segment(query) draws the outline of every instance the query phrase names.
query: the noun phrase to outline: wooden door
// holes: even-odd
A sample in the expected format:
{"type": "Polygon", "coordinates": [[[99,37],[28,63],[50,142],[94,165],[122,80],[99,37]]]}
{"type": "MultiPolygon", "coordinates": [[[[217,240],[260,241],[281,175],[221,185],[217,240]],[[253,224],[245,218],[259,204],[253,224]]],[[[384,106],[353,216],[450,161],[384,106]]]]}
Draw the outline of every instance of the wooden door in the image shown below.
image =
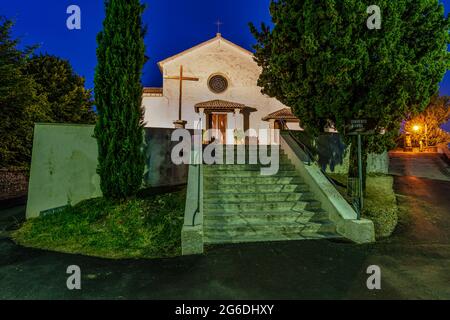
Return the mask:
{"type": "Polygon", "coordinates": [[[222,144],[226,144],[226,138],[227,122],[227,114],[212,114],[211,117],[211,127],[214,131],[212,135],[213,135],[214,140],[222,144]]]}

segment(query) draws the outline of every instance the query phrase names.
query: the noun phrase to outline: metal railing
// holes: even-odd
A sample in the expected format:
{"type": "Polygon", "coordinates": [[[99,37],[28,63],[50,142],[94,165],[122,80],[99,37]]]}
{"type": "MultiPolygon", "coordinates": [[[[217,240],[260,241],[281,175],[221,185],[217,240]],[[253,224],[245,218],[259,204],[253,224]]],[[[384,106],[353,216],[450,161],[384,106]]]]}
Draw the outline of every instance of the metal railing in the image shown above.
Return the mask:
{"type": "Polygon", "coordinates": [[[307,157],[307,162],[305,163],[309,166],[311,166],[314,162],[314,165],[315,163],[322,173],[332,185],[336,188],[339,186],[342,187],[346,187],[346,186],[332,178],[328,175],[326,171],[322,169],[322,167],[319,163],[314,154],[307,145],[302,142],[293,132],[287,125],[287,123],[284,119],[280,120],[283,129],[281,129],[289,134],[289,135],[299,147],[303,150],[307,157]]]}
{"type": "MultiPolygon", "coordinates": [[[[342,187],[347,189],[347,186],[337,181],[329,176],[325,170],[323,170],[321,166],[311,150],[289,129],[285,120],[280,120],[284,131],[288,132],[290,136],[298,145],[305,153],[308,159],[308,163],[309,167],[312,163],[315,163],[321,171],[322,173],[333,186],[337,189],[337,186],[342,187]]],[[[357,214],[359,220],[361,217],[361,209],[360,211],[361,206],[360,202],[359,197],[352,196],[352,200],[350,201],[344,197],[344,198],[353,208],[357,214]]]]}

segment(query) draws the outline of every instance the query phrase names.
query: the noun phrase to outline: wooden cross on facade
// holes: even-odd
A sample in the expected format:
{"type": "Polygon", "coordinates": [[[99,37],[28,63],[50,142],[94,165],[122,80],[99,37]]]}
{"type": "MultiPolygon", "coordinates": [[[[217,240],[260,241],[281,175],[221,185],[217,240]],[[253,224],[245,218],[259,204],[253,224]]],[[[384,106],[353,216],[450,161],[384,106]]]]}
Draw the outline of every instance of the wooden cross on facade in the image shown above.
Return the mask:
{"type": "Polygon", "coordinates": [[[165,79],[174,80],[178,80],[179,82],[179,119],[174,123],[177,129],[181,127],[184,128],[186,124],[186,121],[182,120],[182,107],[183,87],[183,81],[199,81],[199,78],[189,77],[184,77],[183,74],[183,67],[181,64],[180,69],[180,75],[178,76],[167,76],[163,78],[165,79]]]}

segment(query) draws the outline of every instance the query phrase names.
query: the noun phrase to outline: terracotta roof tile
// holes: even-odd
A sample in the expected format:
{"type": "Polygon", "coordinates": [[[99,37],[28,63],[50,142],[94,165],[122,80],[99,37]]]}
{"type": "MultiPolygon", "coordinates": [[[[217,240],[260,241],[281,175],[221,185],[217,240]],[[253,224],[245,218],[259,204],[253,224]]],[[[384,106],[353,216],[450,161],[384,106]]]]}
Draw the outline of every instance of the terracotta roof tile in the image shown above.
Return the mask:
{"type": "Polygon", "coordinates": [[[213,101],[208,101],[196,104],[195,107],[196,112],[197,112],[202,108],[208,111],[233,111],[236,109],[244,109],[246,106],[243,104],[232,102],[221,100],[211,100],[213,101]]]}
{"type": "Polygon", "coordinates": [[[162,96],[163,94],[163,88],[149,87],[144,87],[143,92],[144,95],[147,96],[162,96]]]}
{"type": "Polygon", "coordinates": [[[299,120],[292,112],[290,108],[284,108],[282,109],[277,111],[270,114],[266,116],[262,119],[264,121],[273,120],[284,120],[295,121],[299,121],[299,120]]]}

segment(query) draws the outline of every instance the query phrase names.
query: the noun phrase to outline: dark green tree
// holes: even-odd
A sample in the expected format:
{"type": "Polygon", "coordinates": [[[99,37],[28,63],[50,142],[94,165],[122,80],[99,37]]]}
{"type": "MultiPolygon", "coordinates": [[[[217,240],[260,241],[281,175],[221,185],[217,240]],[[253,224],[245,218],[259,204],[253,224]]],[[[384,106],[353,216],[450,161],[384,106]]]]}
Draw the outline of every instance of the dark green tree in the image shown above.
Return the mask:
{"type": "Polygon", "coordinates": [[[53,122],[62,123],[95,123],[96,114],[93,110],[93,101],[91,91],[85,88],[85,79],[75,73],[69,61],[50,55],[35,55],[27,64],[26,72],[33,77],[38,86],[38,92],[45,95],[50,106],[50,117],[53,122]]]}
{"type": "Polygon", "coordinates": [[[18,166],[27,168],[30,163],[33,138],[33,131],[35,122],[93,123],[96,115],[92,109],[93,104],[91,91],[84,89],[84,79],[75,74],[69,62],[53,56],[46,55],[32,56],[36,46],[32,46],[22,50],[18,48],[19,41],[12,38],[11,33],[13,22],[5,18],[0,17],[0,109],[2,113],[0,120],[0,167],[18,166]]]}
{"type": "Polygon", "coordinates": [[[98,172],[101,179],[101,188],[105,197],[109,199],[124,199],[134,196],[141,186],[145,165],[143,150],[143,120],[141,75],[145,59],[144,54],[145,50],[144,41],[145,29],[142,22],[142,14],[144,9],[139,0],[105,0],[106,15],[103,25],[103,31],[99,33],[97,40],[98,44],[97,53],[98,63],[95,76],[95,97],[98,113],[98,118],[95,133],[98,142],[99,158],[98,172]]]}
{"type": "Polygon", "coordinates": [[[1,113],[0,122],[0,167],[9,167],[13,166],[24,167],[28,167],[30,162],[33,136],[34,122],[50,121],[49,114],[49,107],[45,95],[39,92],[38,87],[33,77],[29,75],[25,72],[29,57],[34,50],[33,46],[22,51],[17,48],[19,41],[12,38],[11,33],[13,22],[0,16],[0,109],[1,113]]]}
{"type": "MultiPolygon", "coordinates": [[[[438,85],[447,70],[449,63],[447,48],[449,41],[449,20],[445,17],[443,5],[437,0],[380,0],[375,3],[381,8],[382,26],[381,30],[369,30],[367,9],[371,2],[358,0],[280,0],[271,2],[270,9],[274,27],[262,24],[260,31],[250,23],[250,27],[257,40],[255,59],[263,69],[257,85],[263,88],[262,92],[276,98],[293,109],[305,128],[316,135],[322,131],[327,121],[331,121],[339,132],[343,133],[346,120],[357,118],[375,118],[379,130],[385,129],[387,134],[364,138],[363,154],[366,160],[367,152],[379,152],[393,145],[402,121],[407,115],[424,109],[438,89],[438,85]]],[[[357,176],[355,143],[351,143],[349,178],[357,176]]],[[[346,142],[355,142],[347,137],[346,142]]]]}

